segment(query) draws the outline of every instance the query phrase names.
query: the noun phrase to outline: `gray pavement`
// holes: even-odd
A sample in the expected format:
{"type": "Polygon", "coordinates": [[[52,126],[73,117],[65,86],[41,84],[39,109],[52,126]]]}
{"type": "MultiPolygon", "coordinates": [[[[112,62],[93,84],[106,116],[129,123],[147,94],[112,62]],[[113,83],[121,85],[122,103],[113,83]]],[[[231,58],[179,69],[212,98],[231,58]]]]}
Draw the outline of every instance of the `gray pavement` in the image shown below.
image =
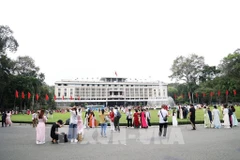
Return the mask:
{"type": "MultiPolygon", "coordinates": [[[[80,143],[51,144],[49,135],[51,126],[46,126],[46,143],[42,145],[35,144],[35,138],[36,134],[35,130],[28,124],[19,125],[15,123],[12,127],[0,128],[0,160],[42,160],[46,159],[59,160],[71,160],[75,159],[88,160],[126,160],[124,159],[139,160],[144,159],[152,160],[156,159],[161,160],[209,160],[240,160],[240,127],[235,127],[232,129],[205,129],[202,125],[198,125],[196,131],[192,131],[190,125],[182,125],[178,127],[169,126],[167,138],[159,137],[158,134],[158,127],[154,126],[148,129],[137,129],[121,127],[121,133],[115,132],[111,133],[108,127],[107,134],[107,138],[100,137],[100,128],[91,129],[85,130],[85,135],[84,140],[80,143]]],[[[64,126],[61,131],[66,132],[69,126],[64,126]]]]}

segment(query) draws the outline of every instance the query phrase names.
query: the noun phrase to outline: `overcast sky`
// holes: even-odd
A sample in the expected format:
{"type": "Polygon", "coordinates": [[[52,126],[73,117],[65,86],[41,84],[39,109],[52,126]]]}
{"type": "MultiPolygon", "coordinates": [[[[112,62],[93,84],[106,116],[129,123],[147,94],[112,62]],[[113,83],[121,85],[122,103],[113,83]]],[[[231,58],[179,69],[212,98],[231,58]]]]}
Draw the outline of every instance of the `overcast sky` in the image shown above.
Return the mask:
{"type": "Polygon", "coordinates": [[[8,25],[14,32],[14,36],[17,40],[19,44],[19,50],[14,54],[9,54],[11,58],[27,55],[33,58],[36,64],[45,75],[47,84],[52,85],[57,81],[64,79],[77,79],[95,78],[105,76],[115,76],[115,70],[119,77],[145,79],[149,78],[166,82],[171,82],[168,77],[171,73],[170,69],[174,59],[181,55],[185,56],[194,53],[205,57],[205,62],[210,65],[218,65],[221,59],[234,51],[240,47],[240,23],[239,19],[240,13],[240,1],[234,0],[229,1],[215,0],[203,0],[199,1],[191,0],[167,0],[163,1],[157,0],[86,0],[82,1],[78,0],[19,0],[0,0],[0,25],[8,25]]]}

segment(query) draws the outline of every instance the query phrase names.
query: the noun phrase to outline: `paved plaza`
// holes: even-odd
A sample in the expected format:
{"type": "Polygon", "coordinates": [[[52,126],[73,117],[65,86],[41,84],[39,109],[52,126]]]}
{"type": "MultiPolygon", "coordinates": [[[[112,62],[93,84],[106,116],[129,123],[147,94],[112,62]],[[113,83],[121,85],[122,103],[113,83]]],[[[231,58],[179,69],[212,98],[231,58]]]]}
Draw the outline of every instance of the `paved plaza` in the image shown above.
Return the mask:
{"type": "MultiPolygon", "coordinates": [[[[121,127],[121,133],[115,132],[111,133],[108,127],[107,134],[107,138],[100,137],[100,128],[85,130],[85,135],[84,140],[80,143],[70,144],[72,143],[56,144],[51,144],[49,134],[51,125],[46,125],[46,143],[42,145],[35,144],[35,139],[36,131],[28,124],[14,124],[12,127],[0,128],[0,160],[42,160],[46,159],[50,160],[72,160],[76,159],[87,160],[123,160],[127,159],[132,160],[139,160],[143,159],[154,160],[209,160],[240,160],[240,127],[236,127],[232,129],[205,129],[202,125],[198,125],[196,131],[192,131],[190,125],[182,125],[178,127],[174,127],[170,126],[168,129],[168,134],[166,138],[160,137],[158,135],[158,127],[154,126],[148,129],[137,129],[121,127]]],[[[66,132],[69,126],[65,126],[60,130],[66,132]]]]}

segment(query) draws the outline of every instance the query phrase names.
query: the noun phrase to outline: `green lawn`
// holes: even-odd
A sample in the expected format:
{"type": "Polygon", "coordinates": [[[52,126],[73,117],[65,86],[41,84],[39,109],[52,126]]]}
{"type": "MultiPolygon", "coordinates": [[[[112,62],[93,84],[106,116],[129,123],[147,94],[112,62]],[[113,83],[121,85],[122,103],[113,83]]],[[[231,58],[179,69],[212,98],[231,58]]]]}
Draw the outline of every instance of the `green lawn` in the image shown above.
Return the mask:
{"type": "MultiPolygon", "coordinates": [[[[70,114],[69,112],[64,114],[60,113],[55,113],[53,114],[53,118],[49,118],[48,121],[49,122],[55,122],[59,119],[61,119],[65,122],[70,116],[70,114]]],[[[18,121],[31,122],[31,119],[32,117],[33,116],[24,114],[26,115],[18,114],[20,115],[12,115],[12,118],[11,116],[12,121],[16,122],[18,121]]],[[[157,122],[159,121],[157,116],[158,110],[151,110],[151,122],[157,122]]],[[[196,114],[196,121],[203,121],[203,110],[201,109],[197,109],[196,114]]],[[[126,116],[123,112],[120,121],[120,123],[126,123],[126,116]]],[[[236,112],[235,112],[238,119],[240,118],[240,107],[236,107],[236,112]]],[[[178,119],[178,122],[185,122],[190,120],[184,119],[178,119]]],[[[98,112],[96,111],[94,112],[97,119],[99,119],[98,112]]],[[[168,119],[169,123],[170,121],[171,123],[172,119],[170,116],[168,119]]],[[[85,112],[83,112],[83,117],[85,116],[85,112]]],[[[212,111],[212,108],[211,109],[212,111]]],[[[220,111],[220,108],[219,109],[220,111]]],[[[170,112],[171,114],[171,111],[170,112]]]]}

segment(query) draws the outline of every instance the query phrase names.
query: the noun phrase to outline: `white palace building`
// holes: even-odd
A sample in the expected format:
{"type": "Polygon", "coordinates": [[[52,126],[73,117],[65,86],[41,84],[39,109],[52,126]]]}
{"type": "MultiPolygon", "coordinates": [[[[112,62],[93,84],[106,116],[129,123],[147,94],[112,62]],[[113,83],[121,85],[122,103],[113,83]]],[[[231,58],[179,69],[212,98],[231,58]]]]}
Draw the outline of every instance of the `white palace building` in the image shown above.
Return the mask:
{"type": "Polygon", "coordinates": [[[70,106],[71,103],[82,106],[87,104],[88,105],[93,105],[116,106],[143,105],[143,106],[160,104],[167,103],[168,99],[167,90],[167,84],[159,81],[149,81],[133,80],[121,77],[103,77],[98,80],[81,80],[83,81],[75,80],[64,80],[55,82],[55,92],[57,107],[60,108],[70,106]]]}

